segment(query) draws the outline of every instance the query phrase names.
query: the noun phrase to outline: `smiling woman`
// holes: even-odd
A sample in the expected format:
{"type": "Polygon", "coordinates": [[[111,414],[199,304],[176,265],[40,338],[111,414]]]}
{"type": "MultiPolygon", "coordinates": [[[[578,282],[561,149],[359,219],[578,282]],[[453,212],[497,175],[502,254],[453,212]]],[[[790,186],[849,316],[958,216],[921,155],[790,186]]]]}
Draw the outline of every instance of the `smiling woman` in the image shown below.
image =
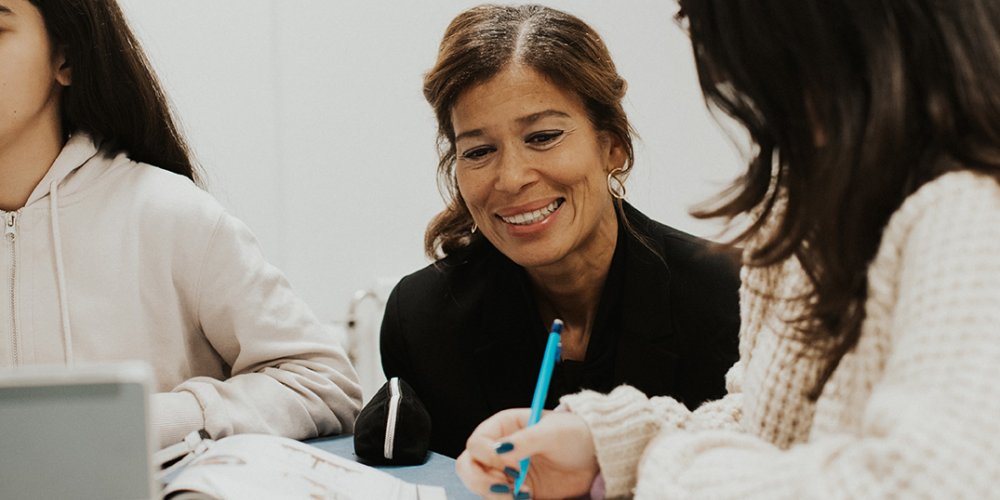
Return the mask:
{"type": "Polygon", "coordinates": [[[709,243],[649,219],[624,201],[623,183],[634,162],[630,125],[621,105],[626,87],[598,33],[575,16],[546,7],[478,6],[457,16],[446,30],[435,67],[425,76],[424,94],[438,117],[440,154],[439,175],[450,196],[448,207],[431,222],[426,234],[426,252],[437,262],[401,280],[389,298],[382,326],[382,360],[387,376],[406,379],[424,402],[432,418],[431,449],[455,457],[476,425],[497,410],[529,405],[551,322],[563,319],[562,358],[553,375],[548,408],[554,407],[559,397],[585,388],[606,391],[626,382],[652,395],[671,394],[692,407],[724,393],[724,374],[736,357],[738,320],[736,264],[727,256],[709,252],[709,243]]]}
{"type": "Polygon", "coordinates": [[[584,105],[576,95],[559,87],[530,67],[515,63],[508,66],[492,79],[461,94],[452,112],[452,119],[456,132],[457,163],[456,172],[457,183],[473,219],[486,238],[506,256],[526,269],[539,283],[558,281],[568,272],[602,272],[609,266],[617,234],[615,214],[605,180],[611,170],[621,167],[625,159],[619,144],[591,124],[584,105]]]}

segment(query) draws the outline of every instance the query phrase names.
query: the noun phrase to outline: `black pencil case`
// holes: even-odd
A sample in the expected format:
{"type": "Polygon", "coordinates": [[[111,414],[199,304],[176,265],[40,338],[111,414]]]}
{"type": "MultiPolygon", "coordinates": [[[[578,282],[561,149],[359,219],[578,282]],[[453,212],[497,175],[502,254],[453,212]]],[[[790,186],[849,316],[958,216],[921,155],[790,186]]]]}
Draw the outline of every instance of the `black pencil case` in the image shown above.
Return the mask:
{"type": "Polygon", "coordinates": [[[423,464],[427,459],[431,429],[431,420],[429,414],[423,404],[409,385],[398,377],[393,377],[381,387],[366,406],[362,409],[355,422],[354,446],[356,455],[371,464],[405,465],[423,464]]]}

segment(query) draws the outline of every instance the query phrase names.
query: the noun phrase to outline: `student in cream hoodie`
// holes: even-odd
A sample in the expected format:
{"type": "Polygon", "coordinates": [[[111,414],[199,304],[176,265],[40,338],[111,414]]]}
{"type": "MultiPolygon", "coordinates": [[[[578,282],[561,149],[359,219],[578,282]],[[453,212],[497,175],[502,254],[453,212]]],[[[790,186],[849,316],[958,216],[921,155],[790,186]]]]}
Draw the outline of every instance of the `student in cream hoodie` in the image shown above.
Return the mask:
{"type": "Polygon", "coordinates": [[[344,353],[277,269],[266,262],[250,230],[197,186],[197,174],[154,74],[114,0],[0,0],[0,208],[5,232],[0,251],[0,367],[142,360],[153,366],[159,390],[152,398],[153,419],[162,447],[180,440],[189,432],[203,428],[214,438],[245,432],[271,433],[298,439],[352,431],[361,396],[356,374],[344,353]]]}

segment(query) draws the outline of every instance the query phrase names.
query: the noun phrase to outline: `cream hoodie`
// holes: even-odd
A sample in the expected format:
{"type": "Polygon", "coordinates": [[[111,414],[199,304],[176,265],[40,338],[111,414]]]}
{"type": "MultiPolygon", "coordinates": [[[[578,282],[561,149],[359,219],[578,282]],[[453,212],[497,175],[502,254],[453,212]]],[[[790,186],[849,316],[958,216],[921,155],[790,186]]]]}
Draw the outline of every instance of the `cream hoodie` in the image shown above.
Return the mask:
{"type": "Polygon", "coordinates": [[[295,295],[280,271],[266,262],[250,230],[186,177],[130,160],[125,154],[99,147],[87,134],[74,134],[21,210],[2,213],[5,230],[0,252],[0,367],[141,360],[154,367],[159,392],[152,397],[153,420],[162,446],[175,442],[191,431],[203,428],[214,438],[246,432],[270,433],[299,439],[352,431],[361,398],[357,377],[344,352],[303,301],[295,295]]]}

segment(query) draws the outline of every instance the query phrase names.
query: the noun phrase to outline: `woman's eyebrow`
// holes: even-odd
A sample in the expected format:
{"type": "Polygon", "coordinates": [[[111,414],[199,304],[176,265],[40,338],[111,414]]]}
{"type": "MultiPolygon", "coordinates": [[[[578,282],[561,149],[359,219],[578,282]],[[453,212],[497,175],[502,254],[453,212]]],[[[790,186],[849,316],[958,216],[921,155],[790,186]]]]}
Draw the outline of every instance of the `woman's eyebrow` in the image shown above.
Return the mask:
{"type": "MultiPolygon", "coordinates": [[[[553,109],[546,110],[534,113],[517,118],[516,121],[523,124],[529,124],[547,117],[556,117],[571,118],[571,116],[565,112],[553,109]]],[[[476,137],[484,135],[484,129],[474,129],[457,134],[454,142],[457,142],[465,138],[476,137]]]]}
{"type": "Polygon", "coordinates": [[[546,110],[534,113],[518,118],[517,121],[523,124],[531,123],[547,117],[559,117],[570,118],[571,116],[565,112],[553,109],[546,110]]]}
{"type": "Polygon", "coordinates": [[[455,142],[459,142],[461,139],[481,136],[485,133],[483,129],[473,129],[475,130],[466,131],[459,134],[455,137],[455,142]]]}

